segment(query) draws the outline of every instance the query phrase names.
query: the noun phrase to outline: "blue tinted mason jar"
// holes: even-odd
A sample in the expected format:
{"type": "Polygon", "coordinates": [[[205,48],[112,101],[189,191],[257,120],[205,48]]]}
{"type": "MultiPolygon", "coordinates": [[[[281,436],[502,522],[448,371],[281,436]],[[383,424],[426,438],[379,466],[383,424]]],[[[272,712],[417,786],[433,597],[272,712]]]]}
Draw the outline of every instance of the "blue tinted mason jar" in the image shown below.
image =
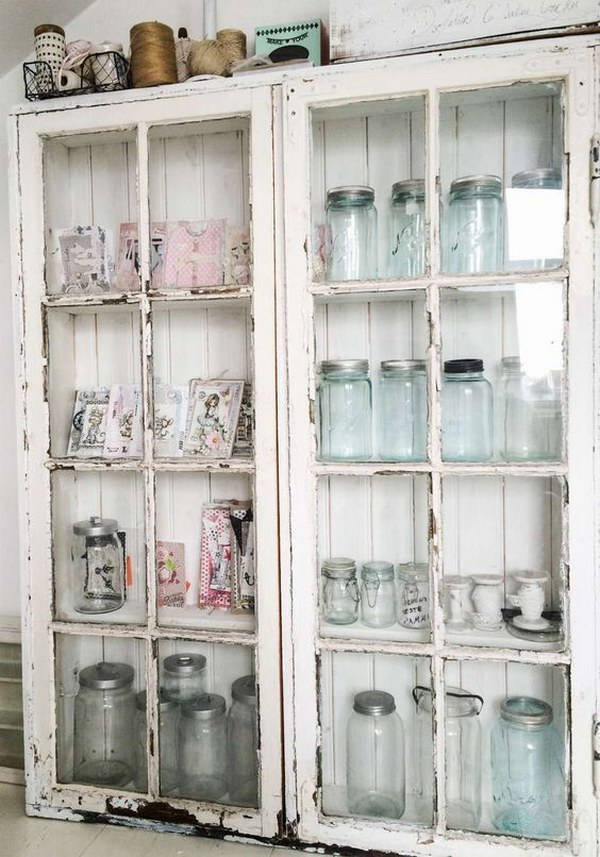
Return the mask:
{"type": "Polygon", "coordinates": [[[321,380],[318,393],[320,430],[320,444],[319,455],[322,460],[342,461],[347,460],[369,460],[372,451],[371,426],[372,400],[371,385],[368,375],[369,362],[363,359],[324,360],[321,365],[321,380]]]}
{"type": "Polygon", "coordinates": [[[504,245],[504,224],[502,182],[498,176],[490,175],[473,175],[459,178],[453,181],[451,185],[448,212],[448,218],[443,251],[443,266],[445,271],[452,273],[476,273],[501,271],[503,267],[504,245]]]}
{"type": "Polygon", "coordinates": [[[491,755],[494,826],[500,831],[520,836],[550,838],[564,838],[566,831],[566,794],[564,772],[565,751],[563,742],[552,724],[553,714],[551,706],[541,700],[529,697],[512,697],[502,701],[500,717],[491,734],[491,755]]]}
{"type": "Polygon", "coordinates": [[[374,203],[374,192],[372,188],[364,186],[345,186],[332,188],[327,191],[326,217],[329,236],[329,243],[327,255],[327,276],[330,281],[340,281],[372,279],[377,277],[377,213],[374,203]]]}
{"type": "Polygon", "coordinates": [[[380,389],[378,416],[379,454],[382,460],[393,461],[421,461],[426,459],[427,433],[427,377],[425,360],[387,360],[381,362],[380,389]]]}
{"type": "Polygon", "coordinates": [[[389,263],[389,277],[418,277],[424,275],[425,265],[426,231],[425,222],[425,186],[423,178],[395,183],[392,188],[390,219],[391,237],[389,263]]]}
{"type": "Polygon", "coordinates": [[[468,462],[487,461],[493,456],[493,397],[491,385],[483,375],[483,361],[479,359],[460,359],[445,361],[442,394],[442,458],[447,461],[468,462]]]}

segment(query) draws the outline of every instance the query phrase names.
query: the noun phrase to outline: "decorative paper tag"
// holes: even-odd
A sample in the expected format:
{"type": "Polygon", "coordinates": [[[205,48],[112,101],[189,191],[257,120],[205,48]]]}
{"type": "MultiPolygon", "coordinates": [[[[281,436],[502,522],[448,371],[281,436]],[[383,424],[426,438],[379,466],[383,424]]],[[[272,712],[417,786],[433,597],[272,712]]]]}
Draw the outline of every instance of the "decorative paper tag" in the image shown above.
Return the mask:
{"type": "Polygon", "coordinates": [[[225,284],[245,285],[250,282],[251,249],[250,232],[248,225],[240,228],[228,228],[226,238],[225,276],[224,280],[225,284]]]}
{"type": "Polygon", "coordinates": [[[157,384],[155,388],[154,423],[154,448],[156,457],[177,457],[182,456],[188,404],[188,386],[176,386],[165,384],[157,384]]]}
{"type": "MultiPolygon", "coordinates": [[[[115,276],[115,289],[119,291],[137,291],[140,287],[140,270],[138,226],[135,222],[120,223],[118,255],[115,276]]],[[[165,222],[156,222],[151,224],[151,251],[150,268],[152,288],[157,289],[162,287],[166,226],[165,222]]]]}
{"type": "Polygon", "coordinates": [[[233,535],[229,515],[230,509],[228,504],[215,504],[203,505],[202,516],[200,578],[198,606],[202,608],[211,607],[230,608],[232,600],[232,565],[233,535]]]}
{"type": "Polygon", "coordinates": [[[234,538],[233,608],[239,610],[253,610],[255,594],[254,553],[254,528],[252,506],[250,501],[230,501],[230,520],[234,538]]]}
{"type": "Polygon", "coordinates": [[[224,252],[226,220],[221,220],[178,221],[167,224],[167,234],[164,270],[164,284],[166,288],[191,289],[206,286],[222,285],[223,281],[224,252]]]}
{"type": "Polygon", "coordinates": [[[186,584],[185,579],[185,547],[183,543],[158,540],[156,544],[157,586],[157,601],[158,607],[183,607],[185,603],[186,584]]]}
{"type": "Polygon", "coordinates": [[[62,291],[66,293],[83,294],[101,293],[110,291],[111,266],[112,262],[110,233],[101,226],[77,226],[72,228],[58,230],[56,234],[62,265],[62,291]]]}
{"type": "Polygon", "coordinates": [[[244,385],[239,417],[236,430],[233,452],[233,456],[251,456],[253,447],[253,429],[254,417],[253,408],[252,385],[247,382],[244,385]]]}
{"type": "Polygon", "coordinates": [[[142,458],[143,442],[141,392],[139,385],[115,385],[111,389],[107,419],[106,439],[104,450],[105,457],[110,458],[124,457],[129,458],[142,458]]]}
{"type": "Polygon", "coordinates": [[[105,387],[78,391],[76,393],[68,447],[67,456],[73,456],[82,458],[103,456],[106,437],[106,425],[109,405],[110,389],[105,387]]]}
{"type": "Polygon", "coordinates": [[[209,380],[193,379],[190,383],[186,432],[183,449],[184,453],[209,458],[227,458],[231,457],[240,410],[244,381],[238,380],[209,380]]]}

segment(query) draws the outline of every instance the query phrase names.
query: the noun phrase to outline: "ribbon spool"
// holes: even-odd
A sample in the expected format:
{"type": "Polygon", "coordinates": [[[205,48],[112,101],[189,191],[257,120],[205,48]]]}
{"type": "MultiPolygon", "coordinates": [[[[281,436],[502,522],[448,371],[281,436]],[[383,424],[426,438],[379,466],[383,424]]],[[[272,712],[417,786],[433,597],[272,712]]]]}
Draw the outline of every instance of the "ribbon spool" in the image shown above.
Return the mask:
{"type": "Polygon", "coordinates": [[[132,84],[135,88],[167,84],[178,83],[175,47],[173,30],[167,25],[157,22],[144,22],[135,25],[130,31],[131,53],[131,63],[130,67],[132,84]]]}
{"type": "Polygon", "coordinates": [[[230,62],[225,49],[217,40],[205,39],[207,40],[193,42],[188,57],[188,67],[192,76],[201,75],[218,75],[223,76],[229,73],[230,62]]]}

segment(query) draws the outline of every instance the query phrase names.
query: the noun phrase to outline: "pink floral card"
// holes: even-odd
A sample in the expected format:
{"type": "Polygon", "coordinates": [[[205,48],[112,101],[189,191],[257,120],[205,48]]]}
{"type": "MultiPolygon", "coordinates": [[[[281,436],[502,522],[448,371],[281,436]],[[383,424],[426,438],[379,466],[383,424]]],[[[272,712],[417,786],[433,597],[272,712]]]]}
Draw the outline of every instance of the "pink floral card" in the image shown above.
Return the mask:
{"type": "Polygon", "coordinates": [[[157,593],[157,601],[158,607],[173,607],[182,608],[185,603],[186,584],[185,579],[185,547],[183,543],[157,540],[156,545],[157,593]]]}
{"type": "Polygon", "coordinates": [[[208,607],[226,609],[231,608],[232,598],[232,588],[234,536],[230,521],[230,508],[228,504],[211,503],[203,505],[201,524],[201,550],[198,606],[203,609],[208,607]]]}
{"type": "Polygon", "coordinates": [[[164,266],[164,287],[172,289],[191,289],[207,286],[218,286],[223,284],[226,220],[214,220],[178,221],[167,223],[166,246],[164,266]]]}

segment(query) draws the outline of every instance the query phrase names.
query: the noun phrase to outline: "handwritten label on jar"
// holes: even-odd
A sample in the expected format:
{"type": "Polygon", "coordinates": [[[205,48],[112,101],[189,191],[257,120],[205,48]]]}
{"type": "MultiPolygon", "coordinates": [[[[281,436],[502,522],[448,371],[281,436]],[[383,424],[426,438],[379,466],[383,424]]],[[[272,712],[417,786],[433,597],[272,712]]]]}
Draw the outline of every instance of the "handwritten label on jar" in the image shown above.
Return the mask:
{"type": "Polygon", "coordinates": [[[430,621],[429,608],[428,579],[408,581],[400,581],[400,592],[398,618],[399,625],[409,628],[422,628],[428,626],[430,621]]]}

